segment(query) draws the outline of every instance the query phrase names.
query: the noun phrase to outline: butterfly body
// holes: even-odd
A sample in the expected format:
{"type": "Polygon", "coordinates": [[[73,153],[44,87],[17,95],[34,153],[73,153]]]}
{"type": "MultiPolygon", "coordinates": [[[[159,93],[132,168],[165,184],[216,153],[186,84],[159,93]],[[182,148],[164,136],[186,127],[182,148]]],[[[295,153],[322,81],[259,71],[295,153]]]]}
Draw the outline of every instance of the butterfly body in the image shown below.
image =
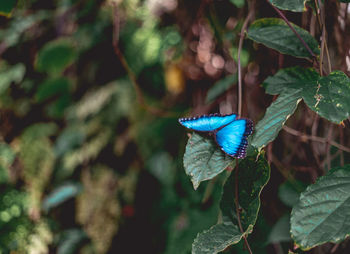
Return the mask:
{"type": "Polygon", "coordinates": [[[246,149],[248,144],[247,137],[252,133],[253,129],[253,122],[249,119],[238,119],[236,114],[225,115],[215,114],[205,115],[197,117],[189,118],[180,118],[179,121],[185,127],[196,131],[212,133],[216,142],[220,146],[221,150],[230,156],[238,158],[242,158],[246,156],[246,149]]]}

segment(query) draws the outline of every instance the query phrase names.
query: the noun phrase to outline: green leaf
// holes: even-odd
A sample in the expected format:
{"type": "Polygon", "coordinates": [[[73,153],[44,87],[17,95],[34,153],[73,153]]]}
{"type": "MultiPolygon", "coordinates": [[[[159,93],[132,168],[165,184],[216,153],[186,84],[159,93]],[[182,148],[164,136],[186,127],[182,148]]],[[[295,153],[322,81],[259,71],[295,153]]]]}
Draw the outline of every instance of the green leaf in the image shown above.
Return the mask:
{"type": "Polygon", "coordinates": [[[222,199],[220,203],[220,207],[222,212],[222,222],[201,233],[198,234],[192,246],[192,254],[217,253],[222,251],[231,245],[239,242],[243,236],[251,233],[255,224],[260,206],[260,194],[263,188],[269,180],[270,173],[270,169],[266,159],[261,155],[257,161],[255,156],[250,157],[247,157],[239,163],[238,181],[239,185],[239,202],[241,210],[240,217],[243,230],[243,234],[241,233],[238,225],[235,201],[235,183],[237,182],[235,172],[232,173],[225,184],[222,199]]]}
{"type": "Polygon", "coordinates": [[[44,211],[48,211],[52,208],[57,206],[67,200],[79,194],[81,190],[81,185],[76,183],[66,183],[52,191],[44,200],[42,206],[42,207],[44,211]]]}
{"type": "Polygon", "coordinates": [[[202,136],[194,132],[189,139],[186,148],[183,161],[186,174],[190,176],[195,190],[199,185],[203,181],[208,180],[213,178],[219,174],[229,166],[232,162],[232,158],[224,154],[218,147],[212,139],[202,137],[202,136]]]}
{"type": "Polygon", "coordinates": [[[309,186],[301,195],[298,204],[293,208],[291,218],[291,233],[294,240],[302,249],[308,249],[327,242],[331,242],[335,243],[344,240],[350,233],[350,222],[348,219],[350,216],[350,163],[342,167],[331,169],[325,176],[319,178],[316,183],[309,186]]]}
{"type": "Polygon", "coordinates": [[[313,86],[308,86],[303,89],[303,98],[306,104],[314,111],[321,116],[335,123],[339,123],[346,119],[350,116],[350,79],[343,72],[339,71],[334,71],[329,75],[324,77],[320,77],[314,84],[313,86]]]}
{"type": "Polygon", "coordinates": [[[280,9],[285,10],[287,10],[295,12],[301,12],[306,11],[305,4],[306,0],[292,0],[294,1],[286,0],[269,0],[271,3],[272,4],[280,9]]]}
{"type": "Polygon", "coordinates": [[[0,183],[4,183],[8,182],[9,178],[9,174],[10,170],[9,168],[13,162],[15,158],[15,153],[11,148],[10,146],[5,143],[0,143],[0,183]]]}
{"type": "Polygon", "coordinates": [[[71,85],[70,80],[64,77],[57,77],[59,78],[55,78],[46,80],[42,83],[40,85],[35,95],[36,101],[41,102],[47,99],[56,95],[60,95],[64,94],[69,93],[69,92],[71,85]]]}
{"type": "Polygon", "coordinates": [[[234,75],[230,75],[222,79],[215,83],[213,87],[209,89],[207,95],[206,99],[206,103],[211,102],[219,96],[228,90],[233,84],[237,83],[237,76],[236,74],[234,75]]]}
{"type": "Polygon", "coordinates": [[[262,83],[265,88],[267,93],[273,95],[281,94],[285,90],[292,89],[290,88],[296,89],[300,89],[305,87],[312,86],[320,76],[314,69],[308,68],[304,68],[297,66],[298,67],[293,67],[279,70],[275,75],[269,77],[262,83]]]}
{"type": "MultiPolygon", "coordinates": [[[[310,54],[298,38],[285,22],[281,19],[275,18],[264,18],[255,21],[249,28],[248,33],[248,37],[256,42],[261,43],[268,47],[276,50],[284,54],[292,55],[292,56],[304,58],[309,58],[312,56],[310,54]]],[[[316,40],[305,30],[299,27],[294,24],[292,25],[298,33],[304,40],[310,48],[315,55],[319,55],[319,46],[316,40]]]]}
{"type": "Polygon", "coordinates": [[[11,16],[11,13],[12,11],[15,7],[17,3],[17,0],[4,0],[0,2],[0,15],[7,16],[7,17],[11,16]]]}
{"type": "Polygon", "coordinates": [[[54,149],[56,157],[57,156],[61,156],[68,152],[69,152],[83,144],[84,140],[85,142],[86,134],[83,127],[71,125],[62,131],[56,140],[54,149]]]}
{"type": "Polygon", "coordinates": [[[350,116],[350,80],[342,71],[335,71],[327,76],[321,76],[315,71],[311,69],[306,69],[299,67],[294,67],[281,70],[273,76],[268,78],[264,81],[264,85],[266,88],[267,93],[272,94],[284,93],[287,89],[302,89],[301,94],[306,104],[314,111],[321,116],[335,123],[339,123],[350,116]]]}
{"type": "Polygon", "coordinates": [[[287,181],[279,186],[278,193],[278,195],[281,201],[287,206],[292,207],[298,203],[299,199],[300,193],[306,189],[306,185],[302,182],[294,180],[295,181],[287,181]]]}
{"type": "Polygon", "coordinates": [[[12,82],[18,83],[21,82],[25,74],[25,66],[21,63],[20,63],[10,67],[1,68],[0,73],[0,94],[4,93],[10,86],[12,82]]]}
{"type": "Polygon", "coordinates": [[[253,135],[251,144],[259,149],[265,146],[276,138],[279,132],[282,128],[287,119],[293,114],[297,107],[297,106],[301,99],[300,89],[290,89],[282,94],[268,107],[264,116],[258,123],[255,128],[255,131],[253,135]]]}
{"type": "Polygon", "coordinates": [[[75,61],[77,54],[75,48],[73,44],[70,40],[66,39],[60,39],[51,41],[44,46],[39,52],[36,61],[36,66],[37,70],[42,71],[48,72],[49,74],[53,74],[57,75],[61,73],[64,69],[75,61]]]}
{"type": "Polygon", "coordinates": [[[292,240],[290,234],[290,218],[289,214],[286,214],[279,219],[273,227],[272,230],[269,235],[268,239],[268,243],[288,242],[292,240]]]}
{"type": "Polygon", "coordinates": [[[245,2],[245,0],[230,0],[230,2],[236,6],[238,8],[240,8],[244,6],[245,2]]]}

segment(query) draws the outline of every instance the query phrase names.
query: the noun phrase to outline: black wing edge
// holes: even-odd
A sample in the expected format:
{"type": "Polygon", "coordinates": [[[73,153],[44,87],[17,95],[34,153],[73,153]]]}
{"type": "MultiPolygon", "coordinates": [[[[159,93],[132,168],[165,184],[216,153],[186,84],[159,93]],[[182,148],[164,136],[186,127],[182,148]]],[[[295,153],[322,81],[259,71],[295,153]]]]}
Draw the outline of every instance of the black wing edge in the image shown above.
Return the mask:
{"type": "Polygon", "coordinates": [[[250,119],[242,118],[240,119],[244,119],[247,121],[246,126],[245,132],[244,132],[242,140],[240,145],[239,146],[237,152],[231,157],[235,157],[239,159],[246,157],[246,151],[248,144],[248,139],[247,141],[248,136],[252,134],[253,130],[253,123],[250,119]]]}
{"type": "MultiPolygon", "coordinates": [[[[179,118],[178,120],[181,125],[182,123],[183,122],[188,121],[195,120],[206,117],[217,116],[225,117],[226,116],[236,115],[236,116],[238,115],[234,113],[230,114],[227,114],[223,115],[219,113],[212,113],[214,114],[210,114],[208,115],[206,114],[198,116],[186,118],[179,118]]],[[[249,120],[248,118],[247,120],[249,120]]]]}

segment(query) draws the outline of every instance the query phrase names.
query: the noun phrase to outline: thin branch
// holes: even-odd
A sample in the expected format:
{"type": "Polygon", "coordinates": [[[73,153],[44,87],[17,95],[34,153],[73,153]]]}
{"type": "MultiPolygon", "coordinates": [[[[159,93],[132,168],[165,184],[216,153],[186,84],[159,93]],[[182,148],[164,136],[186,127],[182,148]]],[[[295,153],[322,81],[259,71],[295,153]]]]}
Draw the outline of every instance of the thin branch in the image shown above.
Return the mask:
{"type": "Polygon", "coordinates": [[[255,11],[254,1],[252,4],[252,6],[249,6],[249,12],[247,16],[244,21],[243,25],[241,29],[239,42],[238,51],[238,57],[237,55],[238,61],[238,116],[241,116],[242,110],[242,81],[241,62],[241,53],[243,45],[244,35],[245,37],[245,32],[247,28],[249,21],[253,18],[255,11]]]}
{"type": "Polygon", "coordinates": [[[329,140],[326,138],[314,136],[307,135],[299,131],[293,129],[285,125],[283,126],[283,130],[292,135],[300,137],[300,138],[305,140],[306,139],[311,140],[317,142],[324,143],[328,143],[333,146],[343,151],[350,153],[350,148],[344,146],[335,142],[336,141],[329,140]]]}
{"type": "Polygon", "coordinates": [[[240,216],[239,201],[239,182],[238,180],[239,176],[239,172],[238,159],[236,158],[235,177],[235,202],[237,219],[240,231],[241,231],[243,239],[244,239],[245,245],[247,248],[250,254],[253,254],[249,244],[245,235],[243,229],[241,222],[240,216]]]}
{"type": "Polygon", "coordinates": [[[326,151],[326,158],[328,169],[329,171],[331,168],[331,161],[330,146],[330,142],[332,138],[333,130],[333,124],[330,124],[330,125],[327,136],[326,151]]]}
{"type": "Polygon", "coordinates": [[[320,63],[319,67],[320,75],[323,76],[323,65],[324,59],[325,43],[325,29],[323,25],[322,28],[322,37],[321,46],[320,59],[320,63]]]}
{"type": "Polygon", "coordinates": [[[301,42],[303,45],[314,59],[318,63],[317,57],[310,48],[304,40],[295,29],[291,24],[289,21],[281,11],[267,0],[267,1],[275,10],[278,14],[286,23],[294,33],[301,42]]]}
{"type": "MultiPolygon", "coordinates": [[[[342,126],[339,126],[339,130],[340,144],[343,145],[344,143],[344,131],[342,126]]],[[[340,165],[343,166],[344,166],[344,155],[343,151],[341,151],[340,156],[340,165]]]]}
{"type": "Polygon", "coordinates": [[[328,67],[328,71],[330,74],[332,70],[330,58],[326,36],[327,38],[327,33],[325,27],[325,15],[324,8],[320,9],[322,8],[320,6],[321,2],[317,0],[314,0],[315,5],[317,10],[316,11],[317,20],[319,25],[319,28],[322,32],[321,50],[320,61],[320,73],[322,77],[323,67],[324,55],[324,51],[326,52],[328,67]]]}

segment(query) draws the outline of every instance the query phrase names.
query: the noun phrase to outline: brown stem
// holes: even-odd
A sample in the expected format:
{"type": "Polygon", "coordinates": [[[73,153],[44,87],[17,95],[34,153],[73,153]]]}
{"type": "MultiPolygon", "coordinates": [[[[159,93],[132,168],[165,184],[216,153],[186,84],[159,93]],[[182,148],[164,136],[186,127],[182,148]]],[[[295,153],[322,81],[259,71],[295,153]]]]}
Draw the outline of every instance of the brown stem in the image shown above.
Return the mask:
{"type": "MultiPolygon", "coordinates": [[[[344,131],[342,126],[339,126],[339,132],[340,140],[340,144],[343,145],[344,143],[344,131]]],[[[343,166],[344,166],[344,155],[343,151],[341,151],[340,156],[340,165],[343,166]]]]}
{"type": "Polygon", "coordinates": [[[235,179],[235,202],[237,219],[239,228],[242,234],[243,240],[244,238],[245,245],[250,254],[252,254],[252,252],[249,244],[245,235],[244,236],[244,231],[242,226],[240,218],[239,199],[239,184],[238,180],[239,176],[239,171],[238,160],[236,157],[235,179]]]}
{"type": "Polygon", "coordinates": [[[283,126],[283,130],[292,135],[300,137],[302,139],[307,139],[318,142],[323,143],[330,143],[330,145],[337,147],[337,148],[346,152],[350,153],[350,148],[344,146],[340,144],[339,144],[332,140],[328,140],[327,138],[320,137],[307,135],[299,131],[293,129],[285,125],[283,126]]]}
{"type": "Polygon", "coordinates": [[[320,8],[321,2],[317,0],[314,0],[315,4],[317,10],[316,11],[317,20],[319,25],[319,27],[322,32],[321,50],[320,61],[320,74],[322,77],[323,73],[323,66],[324,56],[324,52],[326,52],[328,67],[328,71],[330,74],[332,70],[330,58],[326,36],[327,38],[327,33],[325,27],[325,15],[324,8],[320,8]]]}
{"type": "Polygon", "coordinates": [[[330,142],[332,138],[333,130],[333,124],[330,124],[329,130],[328,131],[326,147],[326,158],[328,169],[329,171],[331,168],[331,163],[330,146],[330,142]]]}
{"type": "Polygon", "coordinates": [[[239,42],[238,51],[238,97],[238,116],[241,116],[242,110],[242,82],[241,63],[241,54],[243,43],[244,38],[245,34],[245,29],[246,31],[249,22],[252,18],[254,16],[255,10],[254,2],[253,1],[252,6],[249,6],[249,12],[247,16],[244,21],[243,25],[241,29],[239,42]]]}
{"type": "Polygon", "coordinates": [[[289,21],[281,11],[267,0],[267,1],[275,10],[278,14],[286,23],[294,33],[301,42],[303,45],[314,59],[318,63],[317,57],[316,56],[304,40],[295,29],[291,24],[289,21]]]}

